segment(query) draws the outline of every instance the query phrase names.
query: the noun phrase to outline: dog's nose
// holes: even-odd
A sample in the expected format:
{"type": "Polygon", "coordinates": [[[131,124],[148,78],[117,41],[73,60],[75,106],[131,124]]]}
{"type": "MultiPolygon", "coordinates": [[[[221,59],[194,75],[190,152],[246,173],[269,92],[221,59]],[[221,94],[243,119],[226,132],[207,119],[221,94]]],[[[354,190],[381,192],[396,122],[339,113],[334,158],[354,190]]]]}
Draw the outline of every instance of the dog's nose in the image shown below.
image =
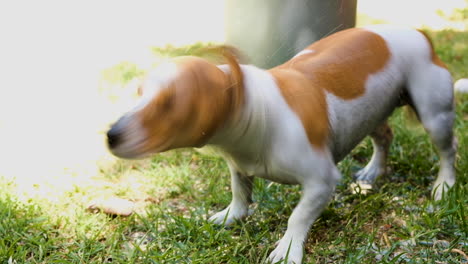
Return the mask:
{"type": "Polygon", "coordinates": [[[121,129],[114,125],[111,128],[107,133],[107,140],[109,148],[114,148],[120,143],[122,136],[122,134],[121,129]]]}

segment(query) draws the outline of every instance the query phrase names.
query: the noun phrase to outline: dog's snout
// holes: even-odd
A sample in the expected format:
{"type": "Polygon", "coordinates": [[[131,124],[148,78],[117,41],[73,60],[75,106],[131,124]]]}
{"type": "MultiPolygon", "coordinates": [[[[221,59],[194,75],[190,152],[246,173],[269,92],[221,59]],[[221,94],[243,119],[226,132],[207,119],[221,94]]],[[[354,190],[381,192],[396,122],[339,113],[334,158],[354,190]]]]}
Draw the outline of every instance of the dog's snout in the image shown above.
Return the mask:
{"type": "Polygon", "coordinates": [[[107,140],[109,148],[114,148],[121,142],[122,134],[121,129],[117,128],[119,127],[115,125],[111,127],[111,128],[107,133],[107,140]]]}

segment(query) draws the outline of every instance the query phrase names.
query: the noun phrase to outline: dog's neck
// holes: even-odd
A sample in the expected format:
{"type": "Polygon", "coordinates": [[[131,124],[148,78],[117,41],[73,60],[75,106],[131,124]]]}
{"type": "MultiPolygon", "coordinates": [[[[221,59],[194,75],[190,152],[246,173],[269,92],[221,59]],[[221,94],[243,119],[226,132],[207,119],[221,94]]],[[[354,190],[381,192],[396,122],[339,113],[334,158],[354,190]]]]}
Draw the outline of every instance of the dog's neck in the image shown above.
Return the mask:
{"type": "MultiPolygon", "coordinates": [[[[241,65],[244,78],[243,84],[244,88],[244,94],[245,98],[242,109],[236,116],[231,116],[221,128],[217,130],[207,143],[207,144],[225,152],[233,154],[238,153],[247,153],[251,154],[256,153],[265,153],[265,148],[267,148],[271,130],[267,125],[272,105],[267,102],[268,92],[269,88],[268,85],[274,85],[274,82],[270,81],[270,75],[264,70],[248,65],[241,65]]],[[[229,72],[228,68],[223,65],[219,67],[225,72],[229,72]]]]}

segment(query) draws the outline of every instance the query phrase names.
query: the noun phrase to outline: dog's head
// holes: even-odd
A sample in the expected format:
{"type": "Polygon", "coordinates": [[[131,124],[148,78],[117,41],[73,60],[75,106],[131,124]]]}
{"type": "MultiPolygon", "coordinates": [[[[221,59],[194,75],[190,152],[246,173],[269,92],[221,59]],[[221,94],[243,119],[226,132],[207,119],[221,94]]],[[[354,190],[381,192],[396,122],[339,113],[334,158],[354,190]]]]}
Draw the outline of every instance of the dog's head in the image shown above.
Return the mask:
{"type": "Polygon", "coordinates": [[[184,147],[202,147],[212,135],[229,119],[236,115],[243,102],[242,74],[239,65],[230,49],[223,47],[209,49],[205,52],[216,55],[221,55],[226,58],[230,66],[230,73],[225,73],[214,64],[204,59],[197,57],[180,57],[159,66],[148,74],[139,89],[141,98],[137,106],[121,117],[111,128],[107,133],[108,145],[114,155],[124,158],[141,158],[153,153],[184,147]]]}

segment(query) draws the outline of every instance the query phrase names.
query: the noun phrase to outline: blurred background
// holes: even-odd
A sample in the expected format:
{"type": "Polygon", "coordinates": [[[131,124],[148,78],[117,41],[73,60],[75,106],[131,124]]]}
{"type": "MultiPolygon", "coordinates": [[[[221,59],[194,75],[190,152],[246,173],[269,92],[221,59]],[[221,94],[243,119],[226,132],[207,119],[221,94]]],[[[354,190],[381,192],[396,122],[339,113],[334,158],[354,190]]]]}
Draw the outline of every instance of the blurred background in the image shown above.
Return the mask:
{"type": "MultiPolygon", "coordinates": [[[[26,185],[36,185],[51,182],[64,188],[90,179],[108,164],[112,164],[113,159],[107,152],[104,140],[104,134],[109,124],[125,110],[134,98],[133,80],[164,57],[186,53],[196,43],[222,43],[226,38],[225,26],[226,1],[217,0],[127,1],[19,1],[0,1],[0,177],[15,178],[26,185]]],[[[467,1],[463,0],[391,0],[359,0],[357,4],[357,25],[363,25],[379,22],[426,28],[436,31],[444,30],[463,31],[468,29],[467,1]]],[[[314,12],[318,19],[327,18],[327,13],[314,12]]]]}

